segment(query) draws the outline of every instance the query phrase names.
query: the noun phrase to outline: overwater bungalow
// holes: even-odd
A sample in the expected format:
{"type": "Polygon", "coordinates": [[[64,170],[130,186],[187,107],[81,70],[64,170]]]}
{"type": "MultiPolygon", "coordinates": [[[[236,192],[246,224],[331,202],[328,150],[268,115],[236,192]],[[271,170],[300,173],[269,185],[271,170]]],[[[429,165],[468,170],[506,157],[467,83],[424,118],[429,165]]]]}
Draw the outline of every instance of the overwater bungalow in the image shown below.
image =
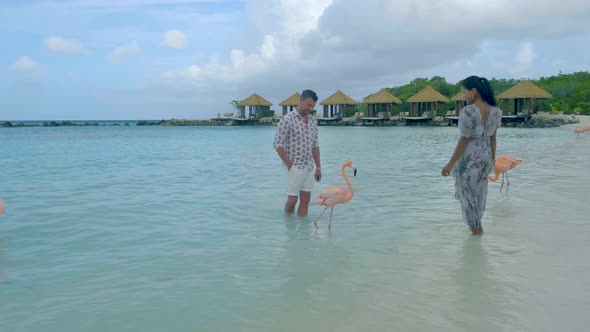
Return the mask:
{"type": "Polygon", "coordinates": [[[299,105],[300,101],[301,93],[297,92],[292,95],[280,103],[279,104],[282,108],[282,115],[286,115],[289,112],[293,111],[299,105]]]}
{"type": "Polygon", "coordinates": [[[452,97],[451,101],[455,103],[455,109],[452,111],[448,111],[453,113],[449,114],[451,116],[459,116],[459,112],[461,109],[467,105],[467,103],[461,91],[459,93],[452,97]]]}
{"type": "Polygon", "coordinates": [[[357,104],[357,102],[339,90],[333,94],[319,103],[323,106],[323,112],[317,115],[318,121],[318,125],[326,124],[330,122],[338,120],[346,116],[347,110],[357,104]]]}
{"type": "Polygon", "coordinates": [[[539,87],[529,80],[521,81],[511,88],[505,91],[497,96],[500,102],[504,117],[527,117],[534,113],[535,105],[538,101],[550,99],[553,97],[550,93],[539,87]],[[509,110],[513,110],[512,114],[509,110]]]}
{"type": "Polygon", "coordinates": [[[368,125],[383,124],[383,120],[384,121],[389,119],[394,105],[402,104],[402,101],[387,90],[383,88],[377,92],[366,97],[363,101],[363,103],[367,104],[367,116],[362,118],[363,122],[363,125],[368,125]]]}
{"type": "Polygon", "coordinates": [[[449,102],[449,99],[430,86],[428,86],[407,100],[410,104],[410,112],[409,116],[405,117],[406,121],[411,123],[414,122],[424,122],[431,121],[436,115],[437,110],[444,108],[445,104],[449,102]]]}
{"type": "Polygon", "coordinates": [[[272,103],[255,93],[243,100],[238,103],[238,116],[235,120],[244,122],[249,122],[256,121],[262,117],[263,112],[270,110],[270,106],[272,106],[272,103]],[[246,114],[246,108],[248,111],[246,114]]]}

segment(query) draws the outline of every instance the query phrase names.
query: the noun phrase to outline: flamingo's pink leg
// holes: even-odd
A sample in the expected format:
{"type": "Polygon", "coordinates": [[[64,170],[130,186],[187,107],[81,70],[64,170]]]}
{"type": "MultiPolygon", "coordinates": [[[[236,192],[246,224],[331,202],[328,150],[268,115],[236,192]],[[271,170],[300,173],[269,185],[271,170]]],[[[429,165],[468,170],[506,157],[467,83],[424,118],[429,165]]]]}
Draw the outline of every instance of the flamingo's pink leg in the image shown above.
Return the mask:
{"type": "Polygon", "coordinates": [[[506,194],[508,191],[508,190],[510,183],[508,177],[508,176],[506,173],[507,187],[506,194]]]}
{"type": "Polygon", "coordinates": [[[334,207],[331,208],[330,218],[329,225],[328,229],[330,230],[331,228],[331,224],[333,211],[334,207]]]}
{"type": "Polygon", "coordinates": [[[328,207],[326,207],[315,221],[314,224],[314,225],[316,229],[318,228],[317,223],[318,221],[326,210],[327,210],[328,207]]]}

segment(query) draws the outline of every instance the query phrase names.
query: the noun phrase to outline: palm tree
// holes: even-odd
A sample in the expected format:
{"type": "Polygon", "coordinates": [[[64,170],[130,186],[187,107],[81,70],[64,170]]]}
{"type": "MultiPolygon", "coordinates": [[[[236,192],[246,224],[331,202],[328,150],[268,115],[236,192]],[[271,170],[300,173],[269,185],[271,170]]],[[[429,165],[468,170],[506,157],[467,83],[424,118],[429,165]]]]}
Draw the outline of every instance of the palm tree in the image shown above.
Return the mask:
{"type": "Polygon", "coordinates": [[[231,104],[236,111],[237,113],[238,118],[240,115],[240,109],[239,105],[240,101],[238,100],[232,100],[230,104],[231,104]]]}

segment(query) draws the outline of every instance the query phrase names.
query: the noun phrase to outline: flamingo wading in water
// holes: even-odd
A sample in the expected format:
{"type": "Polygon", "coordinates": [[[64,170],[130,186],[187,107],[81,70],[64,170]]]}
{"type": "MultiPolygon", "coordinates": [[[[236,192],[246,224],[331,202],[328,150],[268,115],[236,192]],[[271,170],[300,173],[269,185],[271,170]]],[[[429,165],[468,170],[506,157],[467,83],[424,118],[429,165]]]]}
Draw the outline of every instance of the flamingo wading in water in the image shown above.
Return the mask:
{"type": "Polygon", "coordinates": [[[356,176],[357,170],[353,165],[351,161],[346,161],[341,168],[341,172],[348,186],[348,192],[345,187],[340,185],[332,186],[327,187],[320,193],[316,199],[316,203],[319,205],[325,206],[325,208],[317,219],[315,220],[314,225],[318,229],[317,223],[323,214],[329,206],[331,208],[330,219],[328,229],[331,229],[332,216],[335,205],[348,203],[352,199],[354,195],[354,191],[351,183],[349,178],[346,173],[346,168],[353,168],[353,175],[356,176]]]}
{"type": "Polygon", "coordinates": [[[506,177],[507,184],[507,188],[506,193],[508,190],[510,183],[508,179],[507,172],[512,169],[523,162],[510,155],[505,155],[497,158],[495,162],[494,169],[495,177],[490,176],[487,178],[491,181],[495,182],[498,180],[500,172],[502,175],[502,182],[500,190],[501,192],[504,184],[504,177],[506,177]]]}

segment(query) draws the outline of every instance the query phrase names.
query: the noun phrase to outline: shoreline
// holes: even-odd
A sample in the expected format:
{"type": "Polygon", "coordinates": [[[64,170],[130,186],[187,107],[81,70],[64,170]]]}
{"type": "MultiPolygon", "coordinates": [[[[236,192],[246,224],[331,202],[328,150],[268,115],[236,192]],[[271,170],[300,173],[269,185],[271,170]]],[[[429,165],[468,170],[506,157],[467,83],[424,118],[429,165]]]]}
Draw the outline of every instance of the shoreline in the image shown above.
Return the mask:
{"type": "MultiPolygon", "coordinates": [[[[275,126],[278,122],[280,118],[266,118],[246,120],[239,120],[222,118],[222,119],[199,120],[177,119],[172,119],[166,120],[99,120],[51,121],[0,121],[0,128],[48,127],[85,127],[108,126],[275,126]]],[[[503,121],[503,127],[522,128],[549,128],[560,127],[574,130],[590,126],[590,115],[566,115],[544,114],[534,114],[529,118],[521,122],[515,122],[503,121]]],[[[405,119],[400,119],[396,117],[382,120],[378,123],[364,124],[362,118],[351,118],[338,119],[330,123],[326,123],[320,126],[355,126],[370,127],[377,126],[381,127],[394,126],[408,126],[437,127],[456,126],[456,124],[451,124],[451,119],[440,117],[429,119],[420,123],[407,123],[405,119]]]]}
{"type": "Polygon", "coordinates": [[[574,116],[580,121],[578,123],[568,124],[559,127],[564,128],[574,130],[583,128],[588,127],[590,127],[590,115],[578,115],[574,116]]]}

